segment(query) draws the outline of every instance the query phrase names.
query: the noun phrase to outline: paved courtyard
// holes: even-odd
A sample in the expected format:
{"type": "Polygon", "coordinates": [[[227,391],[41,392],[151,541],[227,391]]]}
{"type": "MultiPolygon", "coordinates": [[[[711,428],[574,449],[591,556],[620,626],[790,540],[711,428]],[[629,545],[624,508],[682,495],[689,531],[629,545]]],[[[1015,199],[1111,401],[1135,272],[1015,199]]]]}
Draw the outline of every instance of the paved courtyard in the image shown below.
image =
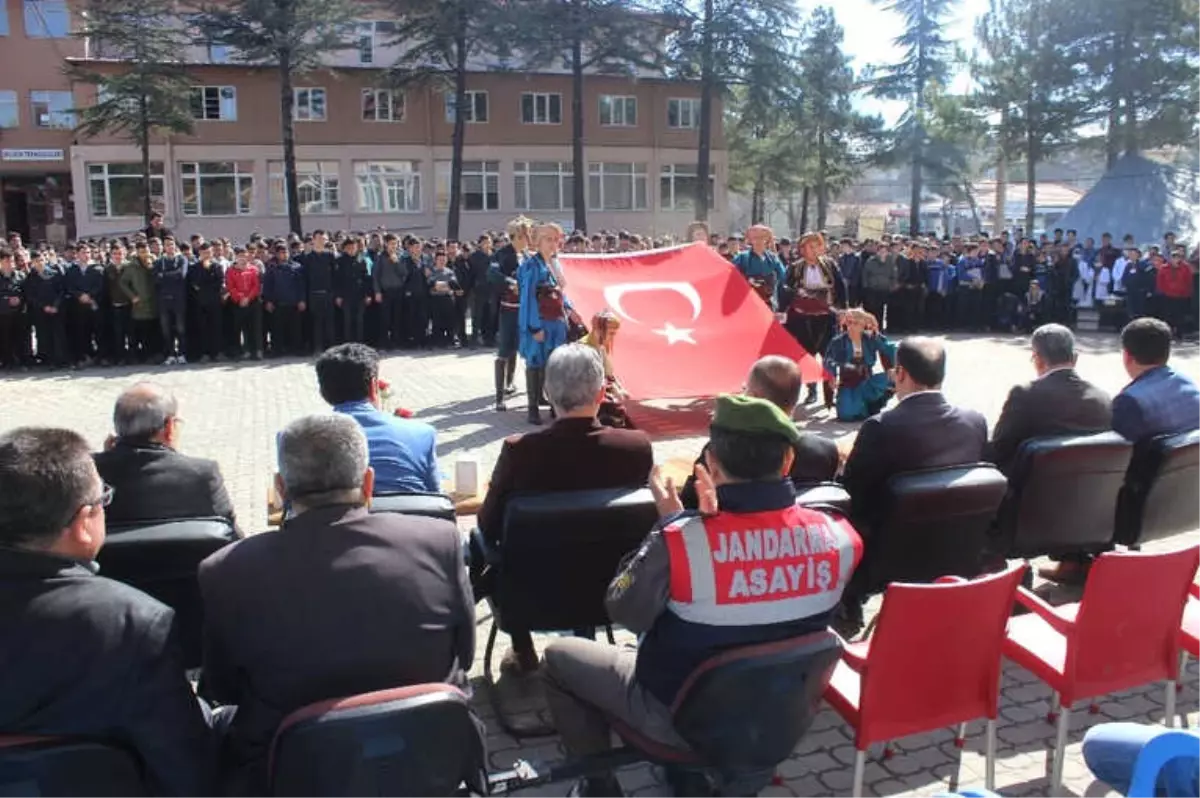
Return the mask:
{"type": "MultiPolygon", "coordinates": [[[[154,379],[178,393],[183,423],[182,450],[219,461],[243,526],[254,533],[266,528],[265,497],[274,466],[273,434],[294,417],[324,409],[309,362],[295,359],[274,362],[166,368],[89,370],[68,374],[0,377],[0,429],[29,424],[68,426],[82,432],[98,449],[111,431],[111,405],[122,388],[140,379],[154,379]]],[[[506,436],[526,430],[523,396],[516,397],[508,414],[496,414],[492,409],[490,352],[466,351],[386,357],[382,373],[393,385],[394,401],[439,428],[439,457],[448,476],[459,456],[478,458],[485,479],[506,436]]],[[[971,725],[965,750],[954,748],[952,729],[900,740],[896,756],[884,762],[875,749],[866,769],[867,791],[877,795],[931,795],[947,789],[983,786],[983,722],[971,725]]],[[[1045,795],[1053,726],[1043,719],[1049,707],[1049,689],[1010,664],[1005,668],[999,735],[997,790],[1006,795],[1045,795]]],[[[1016,336],[955,336],[951,336],[946,393],[951,401],[980,409],[994,424],[1010,385],[1033,377],[1026,339],[1016,336]]],[[[826,707],[791,759],[778,768],[778,782],[765,795],[849,795],[854,754],[851,730],[826,707]]],[[[1082,705],[1073,713],[1064,788],[1074,795],[1107,795],[1106,785],[1092,782],[1078,749],[1085,729],[1106,719],[1161,723],[1164,694],[1158,685],[1103,699],[1096,715],[1082,705]]],[[[520,757],[545,764],[564,757],[556,738],[515,740],[500,732],[479,684],[476,702],[491,731],[489,746],[492,769],[504,768],[520,757]]],[[[1078,371],[1113,394],[1126,383],[1117,337],[1108,334],[1083,337],[1078,371]]],[[[644,764],[624,770],[620,777],[628,795],[668,795],[660,771],[644,764]]],[[[655,443],[656,460],[694,456],[703,440],[692,436],[655,443]]],[[[1194,723],[1198,709],[1197,668],[1193,661],[1188,668],[1178,706],[1194,723]]],[[[822,411],[807,419],[806,425],[834,438],[853,433],[853,426],[835,423],[822,411]]],[[[1200,379],[1200,354],[1194,345],[1178,350],[1172,364],[1200,379]]],[[[482,672],[482,652],[491,621],[481,604],[476,676],[482,672]]],[[[502,691],[538,713],[537,696],[525,701],[516,687],[502,691]]],[[[566,785],[556,784],[530,790],[527,794],[564,795],[566,785]]],[[[629,634],[618,634],[618,643],[632,643],[629,634]]],[[[507,642],[502,634],[497,659],[507,642]]]]}

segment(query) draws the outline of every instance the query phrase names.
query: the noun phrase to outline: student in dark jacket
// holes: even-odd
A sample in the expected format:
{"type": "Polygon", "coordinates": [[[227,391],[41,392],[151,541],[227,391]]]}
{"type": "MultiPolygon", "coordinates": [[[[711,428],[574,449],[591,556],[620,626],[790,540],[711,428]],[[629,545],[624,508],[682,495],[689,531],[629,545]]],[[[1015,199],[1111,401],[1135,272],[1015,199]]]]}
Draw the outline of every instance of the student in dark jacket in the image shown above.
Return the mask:
{"type": "Polygon", "coordinates": [[[97,574],[94,561],[107,536],[105,507],[114,494],[98,475],[85,440],[70,430],[25,427],[0,435],[0,582],[0,728],[5,734],[107,740],[129,747],[142,763],[149,795],[215,795],[216,746],[205,705],[198,701],[186,679],[171,609],[140,591],[97,574]]]}
{"type": "Polygon", "coordinates": [[[302,316],[306,303],[304,266],[289,256],[287,242],[279,241],[274,246],[274,257],[266,266],[263,287],[263,297],[268,311],[271,315],[271,351],[273,356],[302,355],[302,316]]]}
{"type": "Polygon", "coordinates": [[[365,308],[372,300],[372,284],[365,260],[358,254],[358,240],[350,236],[343,242],[341,255],[337,257],[334,275],[334,303],[342,311],[342,340],[346,342],[363,342],[365,308]]]}
{"type": "Polygon", "coordinates": [[[421,241],[413,236],[406,236],[403,242],[405,252],[403,256],[404,268],[407,278],[404,289],[404,305],[403,314],[407,325],[406,342],[415,347],[424,348],[428,342],[429,310],[429,294],[428,271],[423,261],[421,252],[422,248],[421,241]]]}
{"type": "Polygon", "coordinates": [[[24,347],[24,321],[22,317],[23,302],[22,273],[16,271],[13,253],[6,245],[0,243],[0,369],[11,369],[19,367],[24,347]]]}
{"type": "Polygon", "coordinates": [[[77,250],[73,259],[69,247],[66,254],[70,263],[65,274],[65,291],[68,309],[67,318],[71,354],[74,362],[82,366],[90,365],[101,351],[103,329],[102,324],[103,316],[102,312],[106,282],[103,265],[92,261],[89,248],[84,247],[81,252],[77,250]]]}
{"type": "Polygon", "coordinates": [[[849,239],[842,239],[840,243],[840,254],[838,265],[846,286],[846,307],[858,307],[862,301],[862,256],[854,250],[854,243],[849,239]]]}
{"type": "Polygon", "coordinates": [[[312,242],[312,251],[302,256],[300,263],[304,266],[307,294],[307,310],[310,323],[313,349],[315,353],[319,353],[335,343],[334,310],[333,302],[334,276],[336,265],[336,256],[326,248],[327,240],[325,231],[318,230],[313,233],[312,242]]]}
{"type": "Polygon", "coordinates": [[[199,327],[199,362],[204,363],[220,360],[223,338],[222,331],[223,303],[225,296],[225,268],[214,260],[211,246],[207,241],[198,244],[197,259],[188,270],[187,282],[199,327]]]}
{"type": "Polygon", "coordinates": [[[497,261],[491,236],[484,234],[479,237],[477,247],[468,258],[468,267],[470,274],[470,307],[472,327],[471,345],[495,346],[497,301],[496,292],[489,275],[492,267],[497,261]]]}
{"type": "Polygon", "coordinates": [[[55,368],[65,366],[67,361],[66,336],[63,308],[66,295],[63,275],[47,263],[44,254],[38,250],[29,254],[31,267],[23,281],[24,301],[37,338],[37,356],[40,363],[55,368]]]}
{"type": "Polygon", "coordinates": [[[379,307],[381,348],[391,351],[400,347],[405,337],[404,300],[408,264],[402,258],[400,250],[400,240],[395,234],[389,233],[383,239],[384,247],[374,260],[372,280],[376,303],[379,307]]]}
{"type": "Polygon", "coordinates": [[[187,286],[186,281],[188,258],[178,251],[174,237],[168,235],[163,238],[163,254],[154,261],[153,270],[158,306],[159,319],[166,364],[185,363],[187,286]]]}

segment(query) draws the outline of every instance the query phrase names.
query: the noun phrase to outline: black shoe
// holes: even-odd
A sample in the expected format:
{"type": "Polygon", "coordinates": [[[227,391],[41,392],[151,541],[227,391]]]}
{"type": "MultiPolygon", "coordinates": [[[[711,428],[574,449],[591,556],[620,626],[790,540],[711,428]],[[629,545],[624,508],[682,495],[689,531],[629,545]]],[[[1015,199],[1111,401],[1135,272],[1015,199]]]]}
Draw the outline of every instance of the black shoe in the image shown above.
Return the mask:
{"type": "Polygon", "coordinates": [[[815,383],[809,385],[804,404],[813,404],[818,401],[817,392],[817,387],[815,383]]]}
{"type": "Polygon", "coordinates": [[[586,777],[577,781],[566,794],[570,797],[587,798],[610,798],[623,796],[624,794],[618,781],[614,775],[610,774],[604,776],[596,776],[586,777]]]}

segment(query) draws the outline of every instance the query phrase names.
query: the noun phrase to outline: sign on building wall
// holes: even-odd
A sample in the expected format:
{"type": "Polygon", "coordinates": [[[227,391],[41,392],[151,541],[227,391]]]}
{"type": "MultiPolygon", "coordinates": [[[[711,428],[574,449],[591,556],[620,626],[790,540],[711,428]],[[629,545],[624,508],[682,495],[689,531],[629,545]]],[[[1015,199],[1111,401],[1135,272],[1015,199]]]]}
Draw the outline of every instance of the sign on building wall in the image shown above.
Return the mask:
{"type": "Polygon", "coordinates": [[[2,149],[0,153],[0,160],[8,162],[62,161],[64,157],[64,150],[60,149],[2,149]]]}

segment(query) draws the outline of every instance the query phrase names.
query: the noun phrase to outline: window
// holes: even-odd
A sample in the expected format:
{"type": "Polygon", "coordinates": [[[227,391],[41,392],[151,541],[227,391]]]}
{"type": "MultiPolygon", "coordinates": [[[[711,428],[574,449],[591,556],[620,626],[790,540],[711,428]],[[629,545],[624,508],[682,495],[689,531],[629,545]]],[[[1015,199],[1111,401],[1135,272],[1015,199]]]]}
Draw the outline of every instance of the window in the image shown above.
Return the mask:
{"type": "MultiPolygon", "coordinates": [[[[88,163],[87,168],[90,210],[93,218],[142,217],[144,208],[145,177],[140,163],[88,163]]],[[[161,162],[151,162],[150,167],[150,190],[152,205],[161,209],[164,196],[164,181],[163,166],[161,162]]]]}
{"type": "Polygon", "coordinates": [[[617,211],[645,210],[648,206],[646,165],[642,163],[590,163],[589,168],[589,207],[594,210],[617,211]]]}
{"type": "Polygon", "coordinates": [[[9,31],[7,11],[7,2],[0,2],[0,36],[4,36],[9,35],[9,31]]]}
{"type": "MultiPolygon", "coordinates": [[[[488,119],[488,93],[484,91],[466,91],[465,96],[465,105],[464,122],[469,123],[486,123],[488,119]]],[[[445,97],[445,110],[447,123],[455,123],[455,92],[446,92],[445,97]]]]}
{"type": "Polygon", "coordinates": [[[693,98],[668,99],[668,127],[680,129],[698,128],[701,108],[701,100],[693,98]]]}
{"type": "Polygon", "coordinates": [[[232,58],[232,48],[228,45],[210,41],[207,44],[207,49],[208,61],[213,64],[227,64],[231,62],[232,58]]]}
{"type": "Polygon", "coordinates": [[[253,189],[253,162],[185,162],[179,164],[181,184],[182,213],[186,216],[225,216],[246,215],[251,213],[253,189]]]}
{"type": "MultiPolygon", "coordinates": [[[[464,161],[461,182],[461,209],[467,211],[494,211],[499,209],[499,163],[495,161],[464,161]]],[[[439,211],[448,210],[449,206],[451,162],[437,162],[437,187],[436,206],[439,211]]]]}
{"type": "Polygon", "coordinates": [[[600,125],[605,126],[637,126],[637,104],[636,97],[630,96],[600,95],[600,125]]]}
{"type": "MultiPolygon", "coordinates": [[[[337,213],[340,205],[339,161],[297,161],[296,166],[297,185],[301,214],[316,214],[337,213]]],[[[282,216],[287,213],[286,192],[283,161],[273,161],[269,163],[270,213],[282,216]]]]}
{"type": "Polygon", "coordinates": [[[293,119],[297,121],[326,121],[326,93],[324,88],[298,88],[293,90],[293,119]]]}
{"type": "Polygon", "coordinates": [[[362,89],[362,121],[389,121],[400,122],[404,120],[405,106],[405,95],[403,91],[384,89],[368,89],[362,89]]]}
{"type": "MultiPolygon", "coordinates": [[[[676,164],[662,165],[660,173],[660,202],[663,210],[687,211],[694,210],[697,184],[696,174],[696,164],[676,164]]],[[[708,191],[708,208],[713,209],[714,187],[714,179],[710,168],[708,191]]]]}
{"type": "Polygon", "coordinates": [[[521,116],[523,124],[561,124],[562,118],[562,96],[558,93],[533,93],[527,92],[522,94],[521,101],[521,116]]]}
{"type": "Polygon", "coordinates": [[[573,208],[574,173],[572,163],[548,162],[515,162],[514,167],[514,191],[516,208],[520,210],[541,211],[559,211],[573,208]]]}
{"type": "Polygon", "coordinates": [[[192,93],[190,99],[191,111],[194,119],[209,121],[235,121],[237,117],[236,92],[235,88],[231,86],[202,86],[192,88],[192,93]]]}
{"type": "Polygon", "coordinates": [[[14,128],[19,126],[19,105],[17,92],[9,90],[0,90],[0,129],[7,128],[14,128]]]}
{"type": "Polygon", "coordinates": [[[24,0],[23,5],[26,35],[31,38],[67,38],[70,34],[70,12],[66,0],[24,0]]]}
{"type": "Polygon", "coordinates": [[[32,91],[30,95],[31,101],[32,118],[36,126],[42,128],[61,128],[70,129],[76,126],[76,118],[73,112],[74,104],[73,94],[69,91],[32,91]]]}
{"type": "Polygon", "coordinates": [[[413,213],[421,211],[419,162],[414,161],[355,162],[355,173],[358,196],[358,211],[370,213],[413,213]]]}

